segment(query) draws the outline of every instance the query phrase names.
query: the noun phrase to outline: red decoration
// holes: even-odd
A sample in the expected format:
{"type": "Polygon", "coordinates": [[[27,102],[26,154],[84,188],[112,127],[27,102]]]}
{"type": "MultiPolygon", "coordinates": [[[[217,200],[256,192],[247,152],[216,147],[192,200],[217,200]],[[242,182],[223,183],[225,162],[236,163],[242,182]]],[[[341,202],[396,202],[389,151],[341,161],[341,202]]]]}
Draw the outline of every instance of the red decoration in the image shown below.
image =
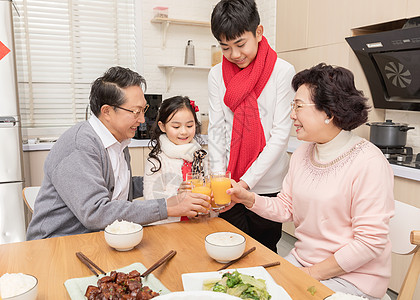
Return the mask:
{"type": "Polygon", "coordinates": [[[197,105],[195,105],[195,101],[191,100],[190,99],[190,104],[196,113],[197,112],[199,111],[199,109],[197,105]]]}
{"type": "Polygon", "coordinates": [[[4,58],[10,51],[10,49],[8,49],[0,40],[0,60],[4,58]]]}

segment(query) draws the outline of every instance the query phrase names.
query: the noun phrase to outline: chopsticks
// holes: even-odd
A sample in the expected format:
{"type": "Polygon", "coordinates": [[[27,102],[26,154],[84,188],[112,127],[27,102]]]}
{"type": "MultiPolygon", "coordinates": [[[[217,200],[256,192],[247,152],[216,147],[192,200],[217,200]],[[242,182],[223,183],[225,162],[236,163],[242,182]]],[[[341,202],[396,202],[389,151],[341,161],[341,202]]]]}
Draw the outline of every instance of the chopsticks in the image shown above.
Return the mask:
{"type": "Polygon", "coordinates": [[[106,275],[106,272],[104,271],[92,261],[86,256],[81,252],[76,252],[76,255],[82,263],[86,265],[92,273],[98,277],[100,275],[95,271],[94,267],[95,268],[103,274],[106,275]]]}
{"type": "Polygon", "coordinates": [[[245,252],[238,258],[224,265],[216,271],[219,271],[227,268],[233,264],[246,256],[255,250],[256,250],[256,247],[253,247],[251,248],[245,252]]]}
{"type": "Polygon", "coordinates": [[[177,253],[175,250],[171,250],[164,256],[149,268],[142,274],[139,276],[144,277],[148,275],[153,271],[163,264],[164,263],[169,260],[177,253]]]}
{"type": "Polygon", "coordinates": [[[278,261],[276,262],[274,262],[266,264],[261,265],[262,267],[267,268],[279,265],[282,264],[278,261]]]}

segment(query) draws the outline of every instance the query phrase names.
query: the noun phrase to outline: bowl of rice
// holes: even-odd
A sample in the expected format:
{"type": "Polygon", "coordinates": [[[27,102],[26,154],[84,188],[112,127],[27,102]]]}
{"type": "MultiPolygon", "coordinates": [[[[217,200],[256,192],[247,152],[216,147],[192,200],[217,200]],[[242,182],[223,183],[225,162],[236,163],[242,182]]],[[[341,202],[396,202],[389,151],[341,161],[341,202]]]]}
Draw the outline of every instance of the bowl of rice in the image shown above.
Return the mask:
{"type": "Polygon", "coordinates": [[[246,244],[246,240],[244,236],[240,234],[231,232],[215,232],[210,234],[205,237],[205,248],[209,256],[215,260],[220,263],[226,263],[238,258],[242,255],[245,249],[246,244]]]}
{"type": "Polygon", "coordinates": [[[31,275],[19,273],[6,273],[0,277],[0,293],[1,299],[6,300],[32,300],[36,299],[38,291],[38,281],[36,277],[31,275]]]}
{"type": "Polygon", "coordinates": [[[323,299],[326,300],[368,300],[367,298],[363,297],[361,297],[345,293],[339,292],[337,292],[331,295],[323,299]]]}
{"type": "Polygon", "coordinates": [[[105,239],[109,246],[119,251],[128,251],[132,249],[142,241],[143,235],[143,227],[139,224],[122,220],[116,220],[105,228],[104,233],[105,239]]]}

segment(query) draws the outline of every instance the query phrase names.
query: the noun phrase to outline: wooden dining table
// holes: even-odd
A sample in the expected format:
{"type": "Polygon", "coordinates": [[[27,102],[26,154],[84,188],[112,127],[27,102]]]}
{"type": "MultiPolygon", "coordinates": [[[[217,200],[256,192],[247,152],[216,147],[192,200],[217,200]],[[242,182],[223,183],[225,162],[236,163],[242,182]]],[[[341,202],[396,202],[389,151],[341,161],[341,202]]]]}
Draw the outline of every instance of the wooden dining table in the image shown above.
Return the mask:
{"type": "Polygon", "coordinates": [[[0,276],[6,273],[22,273],[31,274],[37,277],[39,282],[38,293],[38,299],[70,299],[64,284],[67,279],[92,276],[90,270],[76,257],[75,253],[81,251],[105,271],[115,270],[137,262],[142,263],[145,267],[149,267],[171,250],[176,250],[177,254],[169,261],[152,273],[171,291],[183,291],[181,274],[187,273],[217,271],[222,265],[209,257],[205,249],[204,239],[209,233],[221,231],[229,231],[243,234],[246,238],[246,250],[255,246],[256,250],[234,264],[230,268],[238,268],[253,267],[277,261],[282,264],[266,269],[276,282],[283,287],[292,298],[300,300],[309,299],[313,300],[322,299],[333,293],[330,289],[291,264],[275,253],[221,218],[201,218],[196,220],[144,227],[144,235],[141,243],[131,250],[126,252],[118,252],[106,244],[103,231],[99,232],[0,245],[0,276]],[[308,291],[308,287],[313,287],[314,296],[308,291]]]}

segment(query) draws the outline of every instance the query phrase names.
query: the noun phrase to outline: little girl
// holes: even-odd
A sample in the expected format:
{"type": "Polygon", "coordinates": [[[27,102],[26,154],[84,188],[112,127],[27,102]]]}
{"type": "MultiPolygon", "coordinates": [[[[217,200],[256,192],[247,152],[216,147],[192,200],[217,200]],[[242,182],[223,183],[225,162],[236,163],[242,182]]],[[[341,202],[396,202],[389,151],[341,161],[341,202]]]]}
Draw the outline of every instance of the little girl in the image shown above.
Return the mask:
{"type": "MultiPolygon", "coordinates": [[[[200,133],[201,124],[198,121],[196,114],[198,107],[188,97],[177,96],[164,100],[160,107],[156,121],[152,129],[151,136],[151,143],[152,149],[145,163],[144,188],[144,199],[149,199],[168,198],[177,194],[182,182],[186,180],[186,173],[193,171],[203,171],[203,160],[207,152],[203,150],[199,142],[201,142],[200,133]]],[[[157,224],[180,221],[180,217],[170,217],[168,219],[153,223],[157,224]]],[[[168,203],[167,205],[172,206],[178,203],[168,203]]]]}

